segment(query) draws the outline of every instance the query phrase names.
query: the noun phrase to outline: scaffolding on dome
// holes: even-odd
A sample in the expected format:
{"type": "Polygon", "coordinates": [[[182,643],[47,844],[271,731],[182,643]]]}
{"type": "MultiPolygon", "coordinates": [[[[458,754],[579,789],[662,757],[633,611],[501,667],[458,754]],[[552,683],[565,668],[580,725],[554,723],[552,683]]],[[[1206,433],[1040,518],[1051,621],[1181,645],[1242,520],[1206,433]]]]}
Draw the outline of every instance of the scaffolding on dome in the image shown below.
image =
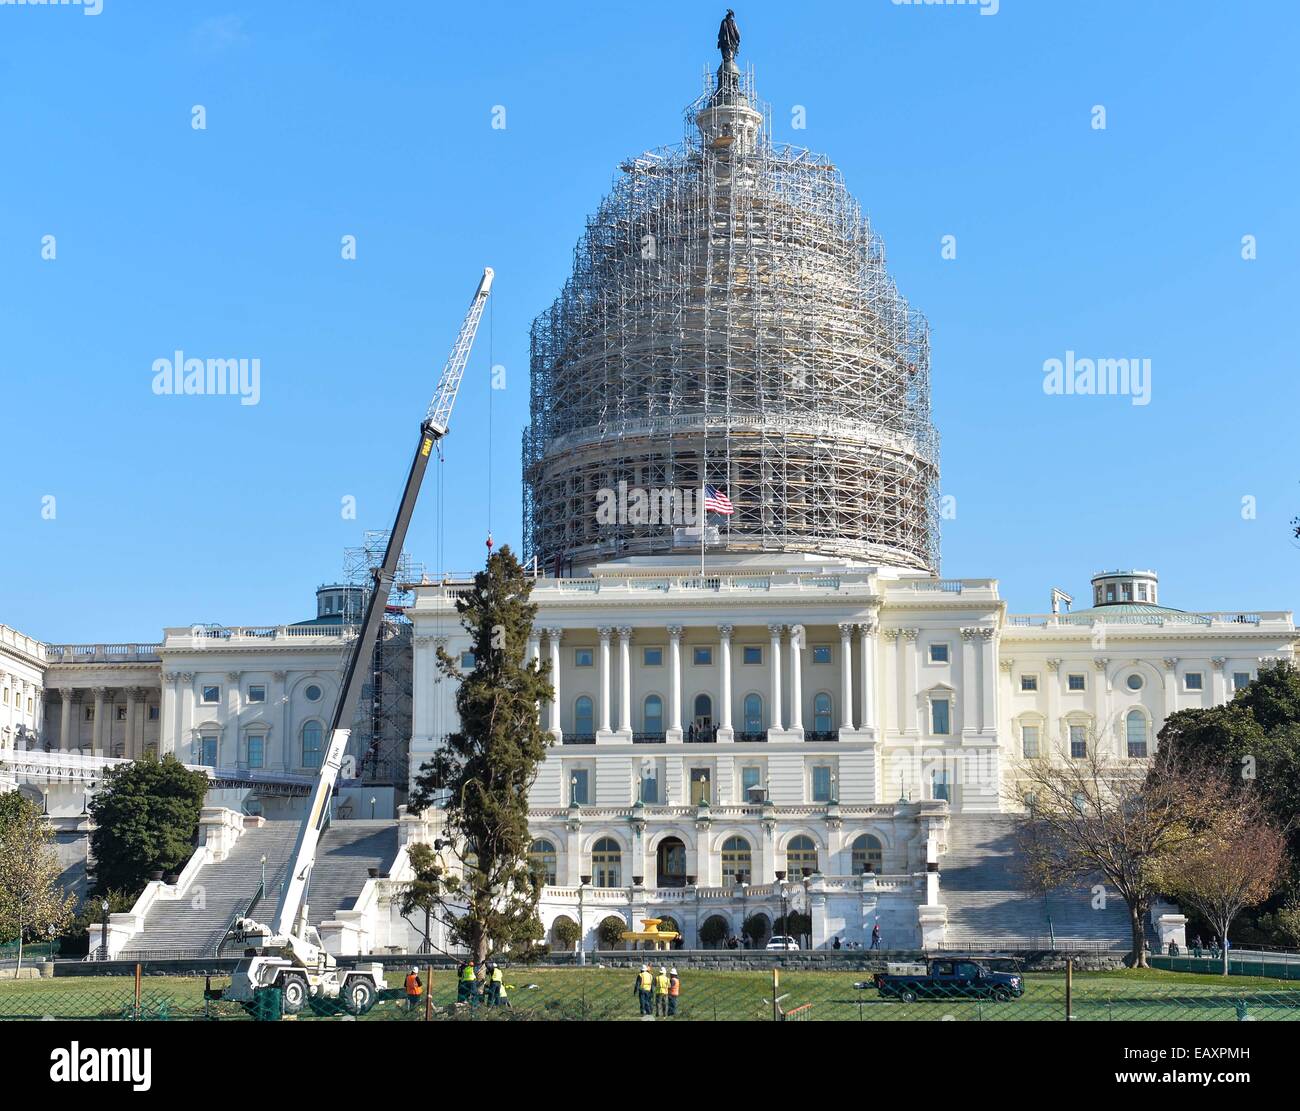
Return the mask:
{"type": "Polygon", "coordinates": [[[811,552],[939,573],[938,436],[930,421],[929,325],[905,300],[887,273],[884,247],[829,160],[800,148],[773,144],[751,71],[741,73],[724,65],[686,112],[686,141],[627,160],[576,247],[573,274],[553,305],[535,320],[531,332],[531,423],[523,438],[525,562],[536,558],[544,568],[675,551],[674,530],[657,523],[601,520],[596,511],[598,493],[619,488],[698,490],[705,481],[727,491],[736,512],[721,523],[713,550],[729,552],[811,552]]]}
{"type": "MultiPolygon", "coordinates": [[[[412,722],[412,626],[400,610],[415,601],[411,586],[425,578],[424,564],[415,564],[403,551],[375,649],[370,681],[364,685],[347,752],[355,760],[356,779],[368,784],[394,786],[404,792],[408,779],[408,756],[412,722]]],[[[381,566],[390,530],[366,530],[361,545],[344,549],[344,579],[354,590],[347,594],[349,611],[343,621],[360,625],[373,583],[375,570],[381,566]]]]}

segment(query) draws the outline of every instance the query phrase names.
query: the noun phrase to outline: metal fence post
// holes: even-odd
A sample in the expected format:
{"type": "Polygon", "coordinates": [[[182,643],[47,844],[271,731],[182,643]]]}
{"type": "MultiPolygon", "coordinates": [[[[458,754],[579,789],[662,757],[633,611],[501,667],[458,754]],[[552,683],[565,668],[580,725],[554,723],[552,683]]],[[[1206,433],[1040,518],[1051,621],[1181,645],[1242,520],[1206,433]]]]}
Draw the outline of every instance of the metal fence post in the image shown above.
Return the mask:
{"type": "Polygon", "coordinates": [[[135,1017],[137,1021],[142,1017],[141,1012],[142,965],[138,961],[135,966],[134,979],[134,1001],[135,1017]]]}
{"type": "Polygon", "coordinates": [[[1066,966],[1065,989],[1065,1018],[1067,1022],[1073,1019],[1072,1009],[1072,994],[1073,962],[1073,958],[1067,958],[1066,966]]]}

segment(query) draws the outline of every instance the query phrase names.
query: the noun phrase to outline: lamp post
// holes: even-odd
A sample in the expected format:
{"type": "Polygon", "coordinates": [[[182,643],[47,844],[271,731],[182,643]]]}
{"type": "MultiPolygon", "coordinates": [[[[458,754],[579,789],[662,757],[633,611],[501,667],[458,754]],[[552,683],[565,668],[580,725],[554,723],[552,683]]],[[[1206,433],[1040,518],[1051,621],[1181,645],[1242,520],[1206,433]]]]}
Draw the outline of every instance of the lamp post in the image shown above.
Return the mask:
{"type": "Polygon", "coordinates": [[[802,883],[804,890],[805,897],[804,908],[804,913],[809,920],[805,936],[808,942],[808,948],[812,949],[811,940],[811,933],[812,927],[810,897],[809,890],[811,869],[805,865],[801,870],[802,874],[802,883]]]}
{"type": "Polygon", "coordinates": [[[776,870],[775,875],[780,893],[781,901],[781,927],[783,935],[789,936],[789,928],[786,895],[784,884],[786,876],[786,872],[782,870],[776,870]]]}
{"type": "Polygon", "coordinates": [[[580,883],[578,891],[579,899],[579,934],[578,945],[579,951],[578,962],[580,966],[585,966],[586,962],[584,908],[585,889],[592,879],[591,874],[580,875],[580,883]]]}
{"type": "Polygon", "coordinates": [[[741,949],[748,948],[748,940],[746,931],[747,909],[747,893],[748,883],[742,881],[739,885],[739,891],[741,902],[742,911],[741,916],[741,949]]]}
{"type": "Polygon", "coordinates": [[[101,931],[100,960],[108,960],[108,944],[109,910],[110,904],[108,898],[102,898],[101,903],[102,918],[101,931]]]}
{"type": "Polygon", "coordinates": [[[373,795],[369,800],[371,808],[371,819],[373,820],[375,818],[377,798],[373,795]]]}

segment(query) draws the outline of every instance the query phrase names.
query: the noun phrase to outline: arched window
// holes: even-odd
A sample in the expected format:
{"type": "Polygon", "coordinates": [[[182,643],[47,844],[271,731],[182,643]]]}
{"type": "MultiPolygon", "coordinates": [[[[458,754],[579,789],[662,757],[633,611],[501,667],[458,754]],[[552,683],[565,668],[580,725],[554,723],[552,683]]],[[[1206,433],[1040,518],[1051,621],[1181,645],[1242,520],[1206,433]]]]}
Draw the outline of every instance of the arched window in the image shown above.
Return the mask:
{"type": "Polygon", "coordinates": [[[752,853],[750,843],[741,836],[732,836],[725,841],[722,847],[721,861],[722,865],[722,885],[727,886],[750,882],[752,871],[752,853]]]}
{"type": "Polygon", "coordinates": [[[851,860],[852,874],[861,874],[869,871],[878,873],[881,869],[883,854],[881,842],[875,836],[868,834],[862,834],[852,843],[851,860]]]}
{"type": "Polygon", "coordinates": [[[301,766],[305,768],[318,768],[321,762],[322,725],[317,721],[309,721],[302,728],[302,751],[301,766]]]}
{"type": "Polygon", "coordinates": [[[745,697],[743,705],[744,729],[745,733],[763,733],[763,704],[761,696],[755,693],[751,693],[745,697]]]}
{"type": "Polygon", "coordinates": [[[588,736],[594,734],[594,711],[592,698],[584,695],[578,698],[575,703],[574,720],[574,733],[579,736],[588,736]]]}
{"type": "Polygon", "coordinates": [[[801,877],[805,868],[811,874],[819,871],[816,845],[811,838],[805,835],[797,835],[789,841],[786,851],[787,872],[789,879],[797,879],[801,877]]]}
{"type": "Polygon", "coordinates": [[[833,730],[832,717],[832,703],[831,696],[824,692],[819,692],[814,696],[813,711],[813,727],[815,732],[822,733],[829,733],[833,730]]]}
{"type": "Polygon", "coordinates": [[[613,888],[622,886],[621,879],[621,850],[617,842],[610,838],[600,838],[593,847],[592,856],[592,871],[594,886],[602,888],[613,888]]]}
{"type": "Polygon", "coordinates": [[[663,702],[660,696],[652,694],[645,698],[643,706],[643,732],[650,734],[658,734],[663,733],[663,702]]]}
{"type": "Polygon", "coordinates": [[[1128,756],[1132,758],[1145,758],[1147,754],[1147,724],[1144,715],[1138,710],[1134,709],[1126,716],[1126,733],[1128,756]]]}
{"type": "Polygon", "coordinates": [[[529,870],[539,884],[555,885],[557,876],[557,856],[554,844],[546,839],[538,839],[531,843],[528,854],[529,870]]]}

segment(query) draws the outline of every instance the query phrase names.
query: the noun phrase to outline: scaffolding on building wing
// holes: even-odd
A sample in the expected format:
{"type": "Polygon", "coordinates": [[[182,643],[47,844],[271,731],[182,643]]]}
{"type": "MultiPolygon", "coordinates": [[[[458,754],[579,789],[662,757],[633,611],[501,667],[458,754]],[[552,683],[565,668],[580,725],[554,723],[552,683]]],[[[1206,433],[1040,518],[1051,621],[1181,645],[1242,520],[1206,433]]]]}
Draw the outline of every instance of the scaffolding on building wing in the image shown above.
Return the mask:
{"type": "MultiPolygon", "coordinates": [[[[427,576],[423,565],[413,562],[407,553],[401,553],[383,624],[376,642],[369,681],[363,687],[358,713],[347,750],[355,762],[356,778],[363,783],[395,787],[404,792],[408,781],[408,757],[412,723],[412,627],[402,610],[414,603],[413,587],[427,576]]],[[[344,578],[351,589],[346,594],[348,610],[344,615],[343,622],[360,625],[377,569],[381,565],[390,533],[386,530],[367,530],[360,545],[344,549],[344,578]]]]}
{"type": "Polygon", "coordinates": [[[668,554],[681,539],[661,522],[601,519],[596,512],[599,491],[619,488],[698,490],[705,481],[727,492],[735,508],[709,546],[728,552],[812,552],[939,573],[938,438],[930,418],[929,326],[904,300],[886,270],[885,248],[827,158],[770,140],[766,108],[756,97],[753,74],[724,65],[686,112],[686,140],[628,160],[576,246],[573,274],[555,303],[535,320],[531,332],[531,422],[523,437],[524,557],[549,568],[624,556],[668,554]]]}

